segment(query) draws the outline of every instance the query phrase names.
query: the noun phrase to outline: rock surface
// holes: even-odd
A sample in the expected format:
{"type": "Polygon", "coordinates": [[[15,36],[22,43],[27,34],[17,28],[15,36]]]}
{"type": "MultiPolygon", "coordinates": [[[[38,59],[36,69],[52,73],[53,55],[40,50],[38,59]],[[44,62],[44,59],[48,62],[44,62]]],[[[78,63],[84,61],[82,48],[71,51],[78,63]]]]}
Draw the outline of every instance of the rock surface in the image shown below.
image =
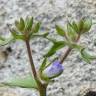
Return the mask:
{"type": "MultiPolygon", "coordinates": [[[[42,21],[42,27],[41,31],[44,32],[48,29],[55,39],[57,37],[55,33],[54,26],[57,23],[63,26],[69,20],[78,20],[83,17],[87,17],[92,18],[94,24],[93,25],[89,33],[85,34],[80,40],[80,43],[84,44],[88,49],[89,50],[95,53],[96,53],[96,25],[95,27],[96,19],[96,0],[0,0],[0,35],[5,35],[6,37],[10,35],[9,31],[7,27],[7,24],[11,24],[15,22],[13,21],[20,17],[33,16],[37,20],[42,21]]],[[[72,52],[68,58],[67,58],[65,64],[64,62],[64,67],[65,69],[63,73],[60,77],[55,79],[53,83],[48,86],[48,96],[78,96],[82,90],[92,87],[96,87],[96,63],[94,60],[91,65],[84,62],[79,58],[79,54],[75,52],[72,52]]],[[[1,62],[2,60],[0,59],[0,81],[2,81],[11,76],[17,75],[18,76],[23,76],[29,73],[30,72],[28,64],[30,64],[29,63],[26,52],[26,48],[22,48],[25,46],[24,43],[20,42],[16,42],[16,44],[11,44],[12,49],[12,53],[9,53],[7,60],[3,63],[1,62]]],[[[33,55],[34,61],[36,65],[37,69],[40,62],[40,58],[41,60],[42,56],[51,45],[48,41],[43,40],[39,39],[36,39],[32,42],[31,43],[34,50],[35,48],[33,55]]],[[[37,92],[34,90],[23,89],[17,88],[11,89],[13,88],[3,89],[1,87],[0,92],[1,96],[8,96],[10,95],[6,95],[8,91],[8,94],[14,94],[11,96],[39,96],[37,92]],[[16,93],[18,95],[13,95],[16,93]]],[[[5,50],[7,46],[0,48],[0,51],[5,50]]],[[[57,38],[60,39],[60,37],[57,38]]]]}

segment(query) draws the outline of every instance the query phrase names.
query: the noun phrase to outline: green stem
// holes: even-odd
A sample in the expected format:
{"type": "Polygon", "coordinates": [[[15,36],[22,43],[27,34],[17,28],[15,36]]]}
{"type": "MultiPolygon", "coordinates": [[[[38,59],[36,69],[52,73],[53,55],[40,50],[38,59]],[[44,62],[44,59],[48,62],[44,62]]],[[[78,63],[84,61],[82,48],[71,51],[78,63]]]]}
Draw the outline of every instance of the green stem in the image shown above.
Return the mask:
{"type": "Polygon", "coordinates": [[[47,96],[46,92],[47,86],[43,85],[41,85],[39,89],[40,96],[47,96]]]}

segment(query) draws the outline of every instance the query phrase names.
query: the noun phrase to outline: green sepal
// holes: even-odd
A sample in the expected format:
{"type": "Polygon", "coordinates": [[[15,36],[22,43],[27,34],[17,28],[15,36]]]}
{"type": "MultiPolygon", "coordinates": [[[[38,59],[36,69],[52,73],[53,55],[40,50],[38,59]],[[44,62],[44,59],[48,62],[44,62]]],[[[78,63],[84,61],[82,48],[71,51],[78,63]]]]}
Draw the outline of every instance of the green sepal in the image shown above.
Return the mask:
{"type": "Polygon", "coordinates": [[[32,30],[34,32],[32,33],[36,33],[39,32],[41,24],[41,22],[39,22],[35,24],[32,30]]]}
{"type": "Polygon", "coordinates": [[[83,25],[84,32],[85,32],[89,31],[92,25],[92,20],[90,19],[85,19],[84,22],[84,27],[83,25]]]}
{"type": "Polygon", "coordinates": [[[20,22],[16,20],[15,21],[15,25],[18,30],[20,26],[20,22]]]}
{"type": "Polygon", "coordinates": [[[10,80],[10,78],[4,82],[1,82],[0,86],[1,84],[1,88],[3,86],[15,87],[28,88],[33,88],[38,89],[38,88],[37,84],[35,80],[32,76],[33,75],[29,75],[23,78],[17,77],[12,77],[10,80]]]}
{"type": "Polygon", "coordinates": [[[24,31],[25,25],[25,23],[23,18],[20,18],[20,22],[21,28],[20,27],[21,31],[24,31]]]}
{"type": "Polygon", "coordinates": [[[79,32],[78,23],[77,24],[74,20],[71,25],[72,27],[75,31],[77,34],[79,32]]]}
{"type": "Polygon", "coordinates": [[[80,35],[83,31],[84,21],[85,20],[81,19],[78,24],[78,27],[79,31],[78,31],[80,35]]]}
{"type": "Polygon", "coordinates": [[[22,17],[21,19],[20,17],[20,21],[15,21],[15,25],[20,32],[23,32],[25,27],[25,23],[22,17]]]}
{"type": "Polygon", "coordinates": [[[81,19],[77,25],[78,25],[78,29],[79,29],[78,33],[81,34],[82,34],[89,31],[92,25],[92,20],[90,19],[81,19]]]}
{"type": "Polygon", "coordinates": [[[77,35],[76,31],[75,31],[70,23],[68,23],[67,26],[67,30],[68,32],[67,33],[69,40],[74,41],[77,39],[77,35]]]}
{"type": "MultiPolygon", "coordinates": [[[[30,33],[29,34],[29,38],[36,36],[36,33],[38,33],[39,32],[41,23],[39,22],[35,24],[32,29],[30,33]]],[[[38,34],[37,35],[39,36],[38,34]]]]}
{"type": "Polygon", "coordinates": [[[25,25],[25,31],[31,31],[33,24],[33,17],[27,17],[25,21],[26,22],[25,25]]]}

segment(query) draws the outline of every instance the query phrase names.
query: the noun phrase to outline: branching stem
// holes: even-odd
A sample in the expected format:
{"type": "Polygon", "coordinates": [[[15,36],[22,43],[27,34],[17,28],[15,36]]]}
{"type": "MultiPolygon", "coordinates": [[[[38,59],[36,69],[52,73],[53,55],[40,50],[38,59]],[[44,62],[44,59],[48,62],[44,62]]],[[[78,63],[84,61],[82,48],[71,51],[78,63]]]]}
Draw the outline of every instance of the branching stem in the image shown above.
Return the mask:
{"type": "MultiPolygon", "coordinates": [[[[72,48],[68,48],[62,57],[60,61],[61,65],[64,61],[68,56],[72,50],[72,48]]],[[[79,34],[76,41],[77,43],[80,38],[80,36],[79,34]]]]}
{"type": "Polygon", "coordinates": [[[32,72],[34,76],[35,81],[36,80],[38,87],[38,91],[39,89],[40,96],[46,96],[46,91],[47,85],[46,84],[42,84],[38,79],[37,72],[36,73],[36,68],[35,68],[32,56],[31,48],[30,47],[29,40],[25,40],[28,53],[30,63],[32,72]]]}

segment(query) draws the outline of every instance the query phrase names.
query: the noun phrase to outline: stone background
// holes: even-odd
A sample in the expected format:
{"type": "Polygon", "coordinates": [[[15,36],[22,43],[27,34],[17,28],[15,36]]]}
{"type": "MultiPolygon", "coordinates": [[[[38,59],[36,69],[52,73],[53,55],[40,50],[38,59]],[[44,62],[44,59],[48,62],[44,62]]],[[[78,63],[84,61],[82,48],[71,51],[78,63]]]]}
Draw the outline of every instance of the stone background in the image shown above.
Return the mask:
{"type": "MultiPolygon", "coordinates": [[[[64,26],[68,20],[78,20],[83,17],[87,17],[92,18],[94,24],[93,25],[89,33],[88,33],[81,37],[80,42],[86,46],[90,52],[92,52],[96,53],[96,25],[95,27],[96,19],[96,0],[0,0],[0,35],[5,35],[7,38],[10,34],[6,24],[11,24],[15,22],[13,21],[20,17],[33,16],[37,20],[42,21],[42,25],[41,32],[45,32],[47,28],[48,30],[53,37],[57,38],[55,32],[54,27],[56,23],[60,24],[64,26]]],[[[78,53],[74,51],[75,52],[71,52],[70,56],[67,58],[65,64],[64,62],[64,67],[65,69],[63,73],[60,77],[55,79],[53,83],[48,86],[48,96],[79,96],[79,94],[83,91],[88,88],[94,88],[96,84],[96,62],[94,61],[93,60],[92,64],[88,64],[81,60],[78,53]]],[[[2,81],[9,77],[16,75],[19,76],[23,76],[29,73],[30,72],[28,64],[29,64],[24,43],[20,42],[16,42],[16,44],[13,44],[5,46],[0,48],[0,52],[7,49],[5,48],[10,45],[13,51],[8,55],[8,59],[4,62],[4,56],[3,59],[1,54],[0,59],[0,68],[0,81],[2,81]]],[[[37,39],[31,42],[33,49],[33,57],[37,68],[40,63],[40,59],[42,59],[42,55],[46,52],[51,45],[48,41],[39,39],[37,39]]],[[[36,90],[32,90],[17,88],[1,88],[0,91],[0,96],[39,96],[36,90]]],[[[58,37],[59,40],[61,38],[59,37],[58,37]]]]}

